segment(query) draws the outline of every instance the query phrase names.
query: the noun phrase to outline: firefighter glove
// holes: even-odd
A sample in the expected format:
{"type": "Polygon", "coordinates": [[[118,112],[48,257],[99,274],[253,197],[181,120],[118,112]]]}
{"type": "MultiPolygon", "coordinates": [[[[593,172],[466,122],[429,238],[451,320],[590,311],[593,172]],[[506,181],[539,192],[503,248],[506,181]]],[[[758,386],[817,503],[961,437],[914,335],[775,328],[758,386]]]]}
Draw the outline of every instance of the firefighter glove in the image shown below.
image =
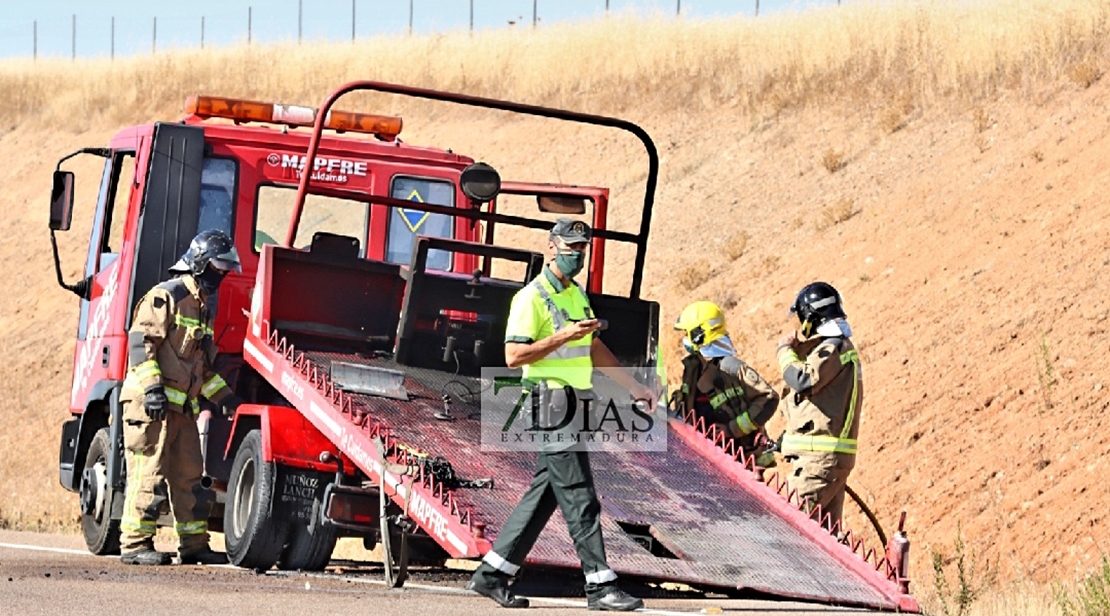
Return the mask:
{"type": "Polygon", "coordinates": [[[151,420],[160,421],[164,419],[168,405],[168,400],[162,385],[154,385],[149,387],[145,390],[143,403],[145,412],[149,416],[151,420]]]}
{"type": "Polygon", "coordinates": [[[233,416],[240,405],[244,403],[244,400],[235,394],[230,394],[222,403],[222,411],[225,416],[233,416]]]}

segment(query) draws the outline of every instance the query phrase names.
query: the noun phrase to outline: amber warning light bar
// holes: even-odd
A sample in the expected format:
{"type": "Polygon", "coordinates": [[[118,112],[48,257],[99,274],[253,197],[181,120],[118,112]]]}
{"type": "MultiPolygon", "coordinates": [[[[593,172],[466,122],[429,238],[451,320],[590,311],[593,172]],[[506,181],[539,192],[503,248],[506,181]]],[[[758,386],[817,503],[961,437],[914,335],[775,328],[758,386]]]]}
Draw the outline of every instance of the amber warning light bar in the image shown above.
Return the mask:
{"type": "MultiPolygon", "coordinates": [[[[185,113],[202,118],[223,118],[233,120],[237,123],[254,121],[302,127],[314,127],[317,109],[309,107],[278,104],[236,99],[196,95],[190,95],[185,101],[185,113]]],[[[326,118],[324,127],[338,131],[348,131],[372,134],[386,141],[394,141],[402,129],[402,118],[395,116],[386,116],[331,110],[326,118]]]]}

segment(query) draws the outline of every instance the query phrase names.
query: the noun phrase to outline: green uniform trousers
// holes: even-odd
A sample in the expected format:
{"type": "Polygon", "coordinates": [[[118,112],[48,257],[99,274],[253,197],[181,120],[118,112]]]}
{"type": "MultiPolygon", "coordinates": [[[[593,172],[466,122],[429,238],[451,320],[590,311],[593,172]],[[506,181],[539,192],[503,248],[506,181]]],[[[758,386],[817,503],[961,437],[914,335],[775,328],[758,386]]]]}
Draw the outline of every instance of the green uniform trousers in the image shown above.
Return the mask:
{"type": "Polygon", "coordinates": [[[550,518],[557,508],[561,510],[582,566],[586,581],[585,589],[588,597],[599,597],[605,594],[617,580],[616,574],[607,564],[600,522],[601,506],[596,494],[587,452],[578,451],[538,454],[538,466],[531,485],[501,530],[491,551],[487,553],[473,578],[476,583],[493,586],[499,574],[511,576],[516,574],[550,518]]]}
{"type": "Polygon", "coordinates": [[[153,421],[146,415],[142,399],[124,402],[123,428],[127,474],[124,509],[121,524],[121,549],[124,554],[146,548],[153,548],[153,538],[162,507],[168,499],[178,537],[180,554],[192,554],[210,545],[207,523],[209,499],[197,499],[203,467],[198,428],[195,419],[190,415],[174,411],[167,412],[164,421],[153,421]]]}

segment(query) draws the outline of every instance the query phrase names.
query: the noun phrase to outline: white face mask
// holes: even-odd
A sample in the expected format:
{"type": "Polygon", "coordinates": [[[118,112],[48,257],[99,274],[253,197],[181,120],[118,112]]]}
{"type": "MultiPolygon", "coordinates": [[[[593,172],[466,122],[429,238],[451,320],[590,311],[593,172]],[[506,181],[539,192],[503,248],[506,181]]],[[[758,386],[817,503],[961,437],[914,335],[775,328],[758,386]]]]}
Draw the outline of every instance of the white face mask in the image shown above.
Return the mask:
{"type": "Polygon", "coordinates": [[[700,348],[700,353],[705,357],[710,359],[730,356],[735,354],[735,349],[733,344],[728,336],[724,336],[700,348]]]}
{"type": "Polygon", "coordinates": [[[842,318],[837,318],[826,322],[819,326],[816,331],[817,335],[825,337],[842,337],[847,338],[852,335],[852,331],[846,319],[842,318]]]}

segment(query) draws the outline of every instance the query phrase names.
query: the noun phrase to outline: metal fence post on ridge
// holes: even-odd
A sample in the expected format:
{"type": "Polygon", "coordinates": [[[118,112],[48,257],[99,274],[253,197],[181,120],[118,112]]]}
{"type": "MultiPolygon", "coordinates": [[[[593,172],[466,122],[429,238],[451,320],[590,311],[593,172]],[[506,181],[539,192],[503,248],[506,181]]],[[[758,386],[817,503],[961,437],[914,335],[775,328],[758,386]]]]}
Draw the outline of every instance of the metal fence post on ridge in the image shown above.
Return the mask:
{"type": "Polygon", "coordinates": [[[110,59],[114,61],[114,41],[115,25],[115,21],[114,16],[111,17],[110,36],[110,59]]]}
{"type": "Polygon", "coordinates": [[[411,37],[413,30],[413,6],[414,0],[409,0],[409,17],[408,32],[411,37]]]}
{"type": "Polygon", "coordinates": [[[200,28],[200,44],[202,50],[205,46],[205,17],[201,15],[200,28]]]}
{"type": "Polygon", "coordinates": [[[72,14],[71,45],[71,49],[72,57],[71,59],[75,60],[76,54],[76,14],[72,14]]]}
{"type": "Polygon", "coordinates": [[[537,24],[537,8],[538,0],[533,0],[533,16],[532,25],[534,29],[537,24]]]}
{"type": "Polygon", "coordinates": [[[351,0],[351,39],[354,43],[356,36],[356,0],[351,0]]]}
{"type": "Polygon", "coordinates": [[[37,61],[37,19],[33,23],[33,60],[37,61]]]}
{"type": "Polygon", "coordinates": [[[248,46],[251,45],[252,37],[252,7],[248,6],[248,46]]]}
{"type": "Polygon", "coordinates": [[[156,53],[157,24],[157,18],[156,15],[153,19],[152,40],[152,54],[156,53]]]}
{"type": "Polygon", "coordinates": [[[302,36],[303,14],[303,0],[298,0],[298,44],[302,43],[302,36]]]}

